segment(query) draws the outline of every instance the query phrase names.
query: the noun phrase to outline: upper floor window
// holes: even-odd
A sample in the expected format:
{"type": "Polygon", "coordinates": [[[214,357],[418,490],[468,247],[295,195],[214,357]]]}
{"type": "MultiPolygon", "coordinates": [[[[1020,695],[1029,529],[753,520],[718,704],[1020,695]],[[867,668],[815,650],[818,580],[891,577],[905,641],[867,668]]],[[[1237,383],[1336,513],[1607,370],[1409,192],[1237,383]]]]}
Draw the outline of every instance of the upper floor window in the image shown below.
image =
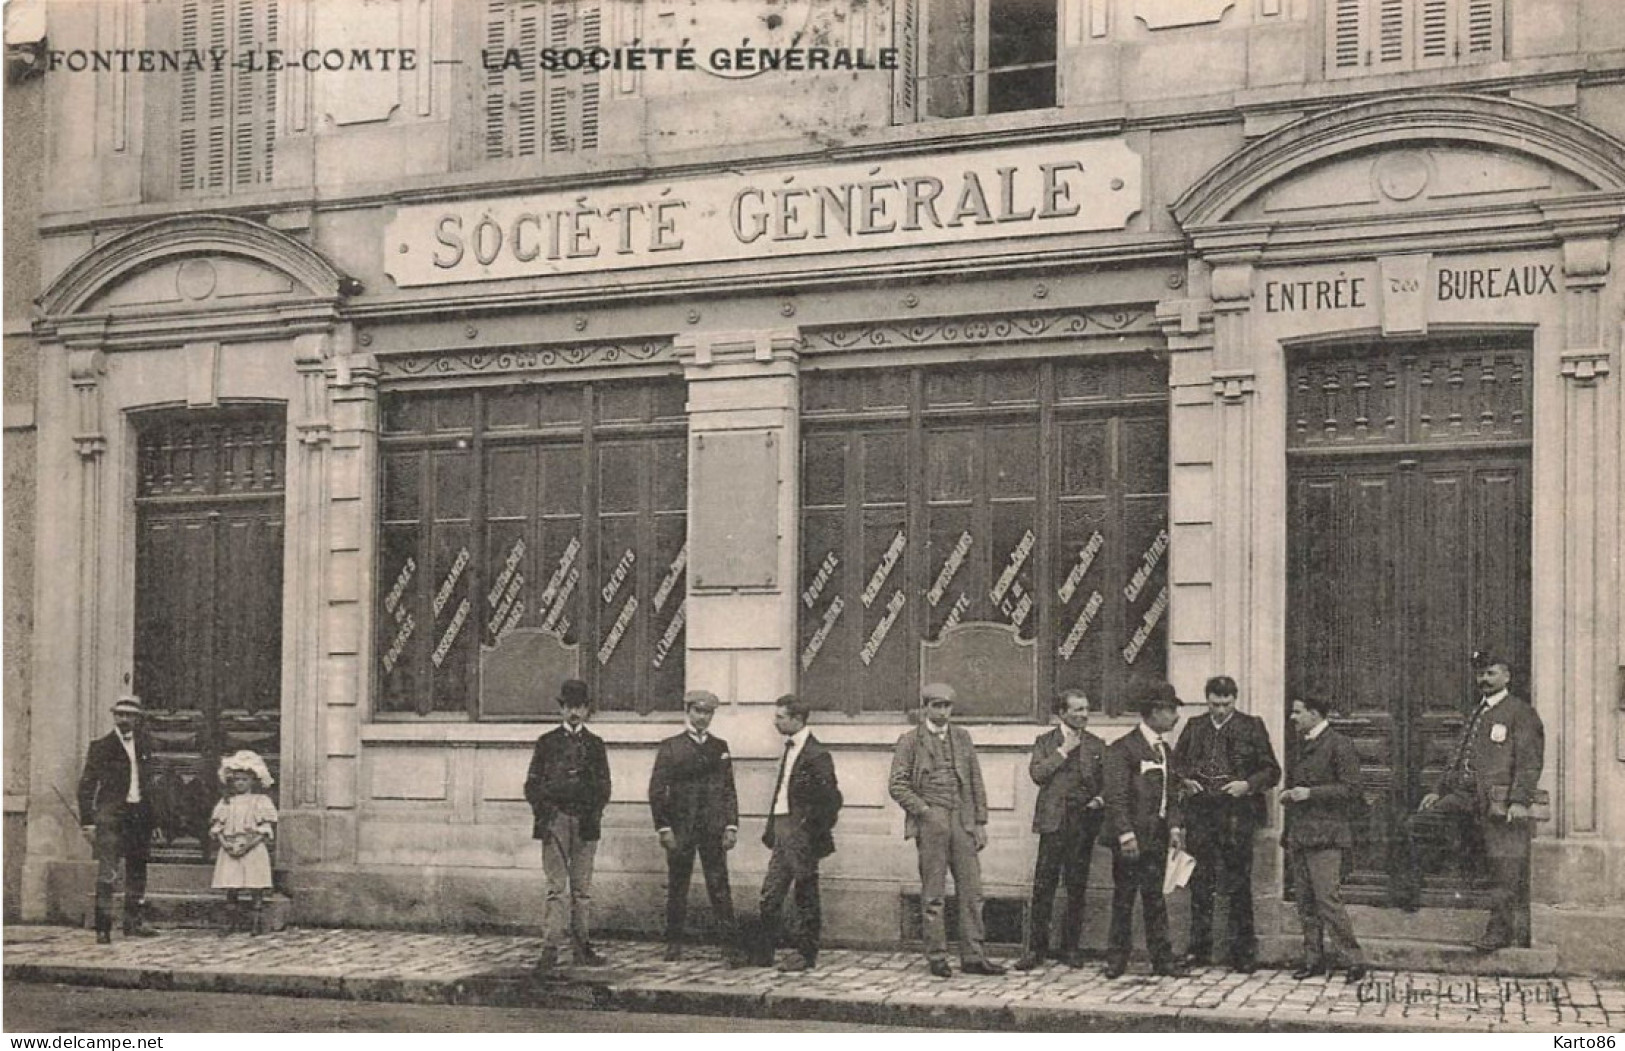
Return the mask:
{"type": "Polygon", "coordinates": [[[545,69],[537,57],[547,52],[578,55],[602,45],[604,16],[602,0],[486,0],[482,64],[484,73],[483,155],[486,160],[541,157],[595,150],[598,146],[601,74],[593,69],[545,69]]]}
{"type": "Polygon", "coordinates": [[[1326,67],[1328,77],[1336,78],[1373,73],[1450,66],[1499,60],[1503,55],[1504,0],[1329,0],[1326,20],[1326,67]]]}
{"type": "Polygon", "coordinates": [[[898,120],[905,122],[1002,113],[1053,107],[1057,102],[1057,0],[904,0],[900,5],[899,48],[904,68],[900,74],[898,120]]]}
{"type": "Polygon", "coordinates": [[[176,6],[178,43],[183,51],[230,55],[234,59],[218,69],[185,69],[179,74],[176,168],[178,190],[184,193],[222,191],[266,185],[272,182],[276,125],[276,73],[266,70],[264,62],[242,61],[251,54],[279,48],[279,12],[276,0],[181,0],[176,6]]]}

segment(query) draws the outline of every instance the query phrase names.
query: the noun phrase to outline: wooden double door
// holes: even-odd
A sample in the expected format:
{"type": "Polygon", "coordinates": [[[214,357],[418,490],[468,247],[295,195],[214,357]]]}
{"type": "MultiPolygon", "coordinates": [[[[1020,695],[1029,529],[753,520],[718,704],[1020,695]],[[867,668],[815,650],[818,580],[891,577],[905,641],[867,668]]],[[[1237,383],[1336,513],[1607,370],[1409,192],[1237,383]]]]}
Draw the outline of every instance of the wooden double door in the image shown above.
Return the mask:
{"type": "Polygon", "coordinates": [[[1450,763],[1476,694],[1471,658],[1474,649],[1495,649],[1514,663],[1514,690],[1526,693],[1530,630],[1530,469],[1527,352],[1518,348],[1379,348],[1294,362],[1289,410],[1288,583],[1287,697],[1318,696],[1332,701],[1335,725],[1353,739],[1361,757],[1366,792],[1347,880],[1350,899],[1370,903],[1459,905],[1479,902],[1479,874],[1457,839],[1460,829],[1443,821],[1413,825],[1408,818],[1450,763]]]}
{"type": "Polygon", "coordinates": [[[220,757],[244,748],[260,753],[279,780],[280,678],[282,629],[284,428],[279,408],[165,415],[145,420],[139,432],[134,686],[148,712],[147,724],[154,740],[154,771],[165,843],[158,853],[170,861],[204,861],[211,855],[207,822],[220,793],[217,771],[220,757]]]}

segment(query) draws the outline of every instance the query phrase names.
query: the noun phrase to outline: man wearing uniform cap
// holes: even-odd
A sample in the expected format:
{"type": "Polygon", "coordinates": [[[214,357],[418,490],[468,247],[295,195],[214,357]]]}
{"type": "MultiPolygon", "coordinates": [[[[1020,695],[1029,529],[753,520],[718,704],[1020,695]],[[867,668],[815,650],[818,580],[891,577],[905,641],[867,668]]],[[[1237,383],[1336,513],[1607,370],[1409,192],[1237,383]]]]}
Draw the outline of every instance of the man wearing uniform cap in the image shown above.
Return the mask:
{"type": "Polygon", "coordinates": [[[648,793],[653,820],[667,860],[666,961],[681,959],[690,884],[696,853],[700,860],[713,916],[730,963],[737,962],[736,927],[726,855],[736,845],[739,819],[735,782],[728,742],[708,732],[720,700],[710,691],[695,690],[684,694],[685,725],[682,732],[662,741],[657,750],[648,793]]]}
{"type": "Polygon", "coordinates": [[[138,696],[124,695],[111,706],[115,730],[91,742],[78,788],[78,806],[83,833],[91,841],[97,866],[94,919],[97,943],[111,943],[113,889],[123,863],[125,884],[123,931],[128,936],[148,936],[154,933],[142,924],[150,841],[157,823],[155,815],[150,741],[141,724],[144,711],[138,696]]]}
{"type": "Polygon", "coordinates": [[[969,733],[950,722],[955,693],[947,684],[931,683],[921,689],[923,717],[920,726],[905,733],[896,744],[889,779],[889,793],[905,812],[905,839],[916,839],[922,888],[922,918],[929,971],[934,977],[950,978],[944,914],[947,876],[951,870],[959,907],[962,970],[967,974],[1002,975],[1006,969],[990,961],[985,954],[979,853],[987,844],[988,807],[982,773],[969,733]]]}
{"type": "Polygon", "coordinates": [[[557,966],[559,949],[566,927],[570,933],[574,963],[595,966],[608,962],[591,946],[589,909],[596,851],[601,835],[602,815],[612,792],[605,742],[584,726],[592,708],[586,682],[572,679],[562,682],[558,702],[562,714],[561,725],[537,739],[523,792],[534,813],[533,838],[541,841],[546,897],[541,955],[536,964],[537,973],[547,975],[557,966]]]}
{"type": "Polygon", "coordinates": [[[1489,922],[1474,946],[1485,953],[1508,947],[1530,946],[1529,870],[1534,804],[1543,767],[1544,735],[1543,721],[1528,702],[1510,693],[1509,663],[1502,657],[1485,651],[1472,654],[1480,700],[1468,719],[1451,761],[1436,790],[1422,798],[1417,812],[1455,813],[1476,824],[1492,882],[1489,922]]]}

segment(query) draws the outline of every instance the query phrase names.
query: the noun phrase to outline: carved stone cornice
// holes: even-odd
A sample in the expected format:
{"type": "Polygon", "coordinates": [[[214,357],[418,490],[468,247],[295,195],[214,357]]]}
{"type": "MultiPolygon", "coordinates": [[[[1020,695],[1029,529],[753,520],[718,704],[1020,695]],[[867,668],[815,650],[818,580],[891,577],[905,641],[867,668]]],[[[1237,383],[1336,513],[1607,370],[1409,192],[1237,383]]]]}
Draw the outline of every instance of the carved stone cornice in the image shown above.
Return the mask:
{"type": "Polygon", "coordinates": [[[1214,371],[1212,375],[1213,396],[1223,403],[1233,405],[1242,403],[1255,392],[1255,374],[1251,369],[1214,371]]]}
{"type": "Polygon", "coordinates": [[[676,360],[676,353],[671,342],[664,340],[648,340],[640,342],[604,344],[575,344],[535,348],[377,356],[377,376],[384,381],[395,380],[519,373],[676,360]]]}
{"type": "Polygon", "coordinates": [[[1158,320],[1152,307],[1138,304],[1118,307],[1022,314],[951,318],[810,329],[804,334],[804,350],[809,354],[850,351],[932,347],[1015,342],[1066,337],[1105,337],[1131,333],[1156,332],[1158,320]]]}

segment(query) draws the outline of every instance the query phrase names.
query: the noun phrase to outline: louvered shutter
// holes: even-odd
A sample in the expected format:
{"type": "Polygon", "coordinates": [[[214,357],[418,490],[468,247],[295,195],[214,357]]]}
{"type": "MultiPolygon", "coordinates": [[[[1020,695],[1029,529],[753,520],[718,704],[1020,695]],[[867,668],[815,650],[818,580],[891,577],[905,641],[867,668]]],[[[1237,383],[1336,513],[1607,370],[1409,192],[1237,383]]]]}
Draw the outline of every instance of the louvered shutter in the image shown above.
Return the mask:
{"type": "Polygon", "coordinates": [[[492,65],[501,65],[501,58],[510,48],[520,56],[519,68],[487,71],[484,103],[485,157],[490,160],[566,154],[595,149],[598,144],[602,77],[596,70],[540,70],[536,64],[543,49],[588,49],[602,46],[603,18],[602,3],[553,0],[487,0],[485,45],[492,65]]]}
{"type": "Polygon", "coordinates": [[[1364,34],[1365,24],[1364,9],[1369,0],[1330,0],[1327,22],[1327,73],[1329,77],[1344,76],[1358,72],[1363,68],[1365,48],[1364,34]]]}
{"type": "MultiPolygon", "coordinates": [[[[1418,4],[1416,0],[1375,0],[1374,9],[1371,13],[1373,20],[1368,40],[1368,69],[1372,72],[1409,69],[1414,65],[1413,25],[1418,4]]],[[[1440,0],[1421,0],[1420,6],[1425,9],[1440,0]]]]}
{"type": "Polygon", "coordinates": [[[1504,29],[1503,18],[1504,0],[1466,0],[1462,36],[1462,57],[1464,61],[1493,61],[1501,58],[1504,29]]]}
{"type": "Polygon", "coordinates": [[[911,123],[918,119],[918,70],[919,0],[898,0],[895,45],[900,66],[894,75],[894,109],[893,122],[898,124],[911,123]]]}
{"type": "Polygon", "coordinates": [[[177,180],[181,192],[209,192],[266,184],[272,180],[275,132],[276,80],[273,72],[248,70],[242,60],[251,52],[278,47],[278,13],[274,0],[181,0],[179,46],[184,51],[223,53],[229,56],[224,69],[183,70],[180,75],[177,151],[177,180]]]}
{"type": "Polygon", "coordinates": [[[1326,69],[1329,78],[1498,60],[1501,56],[1505,0],[1327,0],[1327,30],[1326,69]]]}

